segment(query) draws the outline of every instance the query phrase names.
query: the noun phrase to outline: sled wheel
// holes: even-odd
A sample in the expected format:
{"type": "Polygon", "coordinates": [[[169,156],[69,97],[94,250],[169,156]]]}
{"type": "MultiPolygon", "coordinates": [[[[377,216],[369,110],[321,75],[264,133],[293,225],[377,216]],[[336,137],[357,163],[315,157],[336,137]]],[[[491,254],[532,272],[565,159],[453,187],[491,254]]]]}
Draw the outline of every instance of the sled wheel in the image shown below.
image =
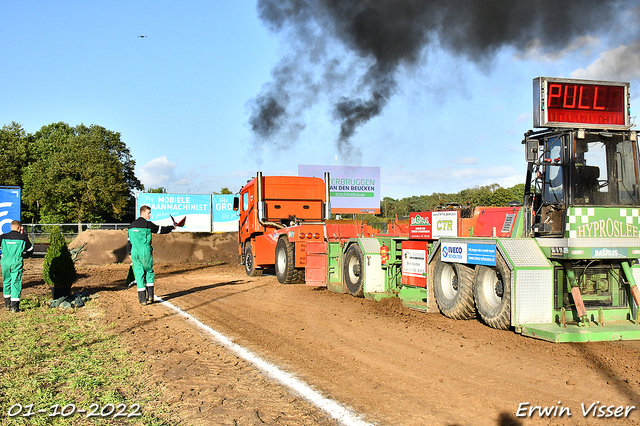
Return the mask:
{"type": "Polygon", "coordinates": [[[289,284],[298,282],[299,274],[295,268],[294,255],[294,244],[290,243],[287,236],[283,236],[277,241],[275,256],[275,271],[278,281],[282,284],[289,284]]]}
{"type": "Polygon", "coordinates": [[[479,316],[487,325],[493,328],[508,330],[510,326],[510,284],[511,286],[510,272],[504,260],[498,255],[496,259],[496,267],[478,266],[474,279],[474,294],[479,316]]]}
{"type": "Polygon", "coordinates": [[[261,276],[264,270],[255,268],[252,249],[252,245],[250,241],[245,244],[244,263],[246,272],[248,276],[253,277],[261,276]]]}
{"type": "Polygon", "coordinates": [[[450,263],[444,262],[438,257],[436,261],[434,277],[434,289],[435,297],[438,307],[444,316],[454,319],[465,320],[475,318],[476,314],[475,306],[473,296],[473,269],[468,266],[457,263],[450,263]]]}
{"type": "Polygon", "coordinates": [[[344,281],[350,294],[356,297],[364,297],[364,256],[358,244],[352,244],[347,250],[345,255],[343,272],[344,281]]]}

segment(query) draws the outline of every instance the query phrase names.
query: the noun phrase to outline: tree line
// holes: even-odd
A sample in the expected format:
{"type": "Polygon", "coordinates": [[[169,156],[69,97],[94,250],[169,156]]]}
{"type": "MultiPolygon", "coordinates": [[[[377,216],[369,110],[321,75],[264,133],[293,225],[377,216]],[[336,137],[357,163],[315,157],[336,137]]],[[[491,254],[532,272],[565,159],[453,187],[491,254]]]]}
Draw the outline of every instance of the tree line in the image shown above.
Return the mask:
{"type": "Polygon", "coordinates": [[[380,216],[384,218],[388,218],[408,216],[412,212],[417,212],[434,210],[445,206],[450,203],[456,203],[462,206],[505,206],[512,201],[516,201],[522,203],[524,198],[524,184],[522,183],[509,188],[503,188],[499,185],[495,184],[484,186],[475,186],[471,188],[463,190],[457,193],[434,193],[430,195],[412,196],[397,200],[392,198],[386,197],[381,201],[381,209],[380,216]]]}

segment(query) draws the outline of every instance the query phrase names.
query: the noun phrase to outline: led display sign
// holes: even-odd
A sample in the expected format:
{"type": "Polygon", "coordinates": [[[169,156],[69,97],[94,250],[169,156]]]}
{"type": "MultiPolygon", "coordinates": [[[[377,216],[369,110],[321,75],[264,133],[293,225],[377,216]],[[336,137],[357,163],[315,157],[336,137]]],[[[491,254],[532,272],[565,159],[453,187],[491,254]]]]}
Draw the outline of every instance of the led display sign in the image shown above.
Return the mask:
{"type": "Polygon", "coordinates": [[[538,77],[533,80],[534,98],[534,127],[592,128],[607,129],[627,129],[630,124],[630,87],[629,83],[538,77]]]}

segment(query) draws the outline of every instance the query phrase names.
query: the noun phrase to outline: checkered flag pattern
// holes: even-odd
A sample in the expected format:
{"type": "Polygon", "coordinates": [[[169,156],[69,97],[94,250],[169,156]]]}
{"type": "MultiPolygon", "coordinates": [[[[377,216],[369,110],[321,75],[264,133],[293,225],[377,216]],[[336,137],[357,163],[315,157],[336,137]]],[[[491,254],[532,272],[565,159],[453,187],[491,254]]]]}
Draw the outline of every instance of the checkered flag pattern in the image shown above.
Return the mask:
{"type": "Polygon", "coordinates": [[[636,208],[630,208],[626,209],[620,209],[620,216],[624,223],[629,224],[640,224],[640,209],[636,208]]]}
{"type": "MultiPolygon", "coordinates": [[[[578,238],[578,227],[582,225],[590,223],[595,215],[595,208],[571,208],[567,214],[567,229],[569,234],[569,238],[578,238]]],[[[640,208],[621,208],[619,212],[620,216],[620,220],[624,223],[629,224],[640,225],[640,208]]]]}

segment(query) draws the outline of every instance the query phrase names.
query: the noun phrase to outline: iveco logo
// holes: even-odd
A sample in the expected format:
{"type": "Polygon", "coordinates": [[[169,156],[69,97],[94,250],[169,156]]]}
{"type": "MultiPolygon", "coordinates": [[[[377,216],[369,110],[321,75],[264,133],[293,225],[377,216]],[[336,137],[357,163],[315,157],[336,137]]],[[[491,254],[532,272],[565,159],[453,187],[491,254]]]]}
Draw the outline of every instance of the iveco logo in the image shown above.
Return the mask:
{"type": "Polygon", "coordinates": [[[443,253],[443,257],[446,257],[450,255],[457,254],[462,254],[463,252],[462,247],[449,247],[445,246],[442,251],[443,253]]]}

